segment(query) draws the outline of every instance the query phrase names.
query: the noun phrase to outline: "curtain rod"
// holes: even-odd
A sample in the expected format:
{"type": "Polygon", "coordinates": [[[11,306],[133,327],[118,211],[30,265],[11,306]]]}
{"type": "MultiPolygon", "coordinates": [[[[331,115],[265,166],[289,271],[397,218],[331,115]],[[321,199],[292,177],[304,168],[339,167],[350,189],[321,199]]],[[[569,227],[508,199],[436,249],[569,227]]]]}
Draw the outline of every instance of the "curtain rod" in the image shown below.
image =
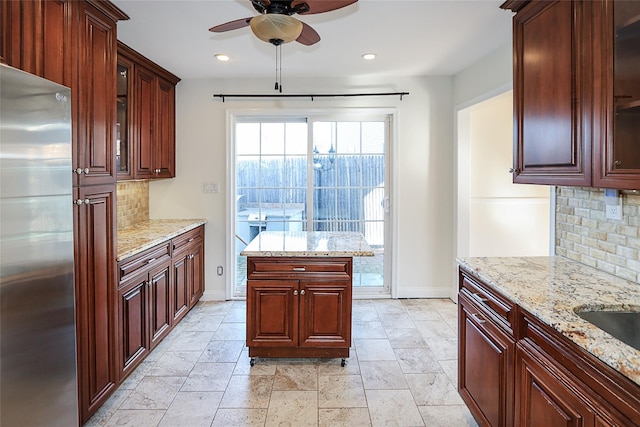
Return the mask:
{"type": "Polygon", "coordinates": [[[355,97],[378,96],[399,96],[401,101],[403,100],[403,96],[410,94],[407,92],[389,92],[387,93],[370,93],[348,94],[275,94],[271,95],[267,94],[215,94],[212,96],[222,99],[222,102],[225,102],[225,98],[301,98],[310,98],[312,102],[315,98],[338,97],[355,97]]]}

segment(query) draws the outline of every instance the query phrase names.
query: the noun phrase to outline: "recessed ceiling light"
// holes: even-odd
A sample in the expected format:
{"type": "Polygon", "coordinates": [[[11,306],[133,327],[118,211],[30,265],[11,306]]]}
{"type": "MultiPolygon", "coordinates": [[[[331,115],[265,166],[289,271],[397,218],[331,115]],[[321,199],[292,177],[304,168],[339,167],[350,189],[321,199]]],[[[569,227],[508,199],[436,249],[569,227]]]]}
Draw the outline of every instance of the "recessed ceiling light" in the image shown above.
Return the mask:
{"type": "Polygon", "coordinates": [[[372,60],[376,58],[376,54],[372,53],[366,53],[362,55],[362,58],[366,60],[372,60]]]}
{"type": "Polygon", "coordinates": [[[216,59],[217,59],[224,62],[229,61],[230,57],[228,55],[224,54],[215,54],[216,59]]]}

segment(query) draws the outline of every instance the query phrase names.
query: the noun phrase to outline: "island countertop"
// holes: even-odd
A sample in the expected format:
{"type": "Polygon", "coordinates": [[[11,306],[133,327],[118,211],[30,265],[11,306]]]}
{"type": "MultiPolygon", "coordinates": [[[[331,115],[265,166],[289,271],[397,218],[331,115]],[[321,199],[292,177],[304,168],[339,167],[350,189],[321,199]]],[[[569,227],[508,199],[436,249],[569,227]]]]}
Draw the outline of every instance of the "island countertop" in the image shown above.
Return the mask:
{"type": "Polygon", "coordinates": [[[155,219],[140,222],[128,227],[118,230],[117,235],[117,261],[120,261],[179,235],[206,223],[207,221],[203,219],[155,219]]]}
{"type": "Polygon", "coordinates": [[[503,295],[593,355],[640,386],[640,351],[626,344],[578,316],[574,310],[597,309],[640,310],[640,284],[628,281],[560,256],[551,257],[465,258],[458,259],[459,265],[503,295]]]}
{"type": "Polygon", "coordinates": [[[295,231],[263,231],[252,240],[240,254],[244,256],[277,257],[286,257],[351,256],[374,256],[374,253],[362,234],[358,232],[317,232],[295,231]]]}

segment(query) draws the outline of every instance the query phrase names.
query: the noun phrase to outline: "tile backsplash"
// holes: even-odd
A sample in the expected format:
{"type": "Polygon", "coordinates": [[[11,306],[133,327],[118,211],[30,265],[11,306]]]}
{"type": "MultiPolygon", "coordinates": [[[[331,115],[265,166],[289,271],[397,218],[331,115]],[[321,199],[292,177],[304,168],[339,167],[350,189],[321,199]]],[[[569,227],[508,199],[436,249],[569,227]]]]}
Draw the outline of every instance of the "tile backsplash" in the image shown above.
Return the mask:
{"type": "Polygon", "coordinates": [[[604,190],[591,188],[556,187],[556,254],[566,257],[636,283],[640,283],[640,193],[622,192],[623,216],[621,221],[606,219],[605,213],[604,190]]]}
{"type": "Polygon", "coordinates": [[[135,224],[149,219],[149,181],[124,181],[118,182],[116,187],[117,193],[117,228],[122,229],[135,224]]]}

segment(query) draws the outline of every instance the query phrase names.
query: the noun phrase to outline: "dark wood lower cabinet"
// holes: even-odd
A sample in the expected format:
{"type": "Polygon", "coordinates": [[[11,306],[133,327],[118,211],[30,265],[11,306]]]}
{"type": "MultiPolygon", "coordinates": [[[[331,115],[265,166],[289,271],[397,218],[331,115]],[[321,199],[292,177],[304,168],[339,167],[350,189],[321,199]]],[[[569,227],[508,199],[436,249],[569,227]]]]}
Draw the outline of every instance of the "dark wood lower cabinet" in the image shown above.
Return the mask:
{"type": "Polygon", "coordinates": [[[640,426],[640,387],[575,344],[522,308],[508,301],[489,286],[461,268],[459,278],[460,289],[458,294],[459,314],[459,392],[478,423],[482,426],[547,427],[640,426]]]}
{"type": "Polygon", "coordinates": [[[84,421],[104,402],[115,389],[117,384],[115,328],[116,298],[114,285],[117,281],[115,271],[115,243],[112,238],[115,233],[115,185],[74,188],[75,261],[77,346],[80,419],[84,421]]]}
{"type": "Polygon", "coordinates": [[[559,369],[555,369],[552,361],[526,341],[521,341],[518,345],[516,351],[516,381],[519,393],[516,405],[516,425],[523,427],[534,427],[538,426],[553,427],[563,427],[572,426],[593,427],[595,420],[595,414],[577,393],[582,387],[559,369]]]}
{"type": "Polygon", "coordinates": [[[348,357],[351,343],[352,258],[256,257],[248,257],[247,304],[247,343],[250,357],[348,357]]]}
{"type": "Polygon", "coordinates": [[[204,226],[196,229],[123,260],[118,263],[119,276],[117,317],[118,321],[117,335],[118,351],[117,362],[120,382],[127,377],[144,359],[169,333],[197,302],[203,294],[204,286],[204,226]]]}
{"type": "Polygon", "coordinates": [[[515,346],[514,339],[498,327],[481,308],[477,306],[464,294],[459,294],[459,350],[462,357],[459,358],[459,368],[458,385],[461,396],[468,406],[470,410],[481,425],[498,426],[511,426],[513,421],[513,361],[515,346]]]}

